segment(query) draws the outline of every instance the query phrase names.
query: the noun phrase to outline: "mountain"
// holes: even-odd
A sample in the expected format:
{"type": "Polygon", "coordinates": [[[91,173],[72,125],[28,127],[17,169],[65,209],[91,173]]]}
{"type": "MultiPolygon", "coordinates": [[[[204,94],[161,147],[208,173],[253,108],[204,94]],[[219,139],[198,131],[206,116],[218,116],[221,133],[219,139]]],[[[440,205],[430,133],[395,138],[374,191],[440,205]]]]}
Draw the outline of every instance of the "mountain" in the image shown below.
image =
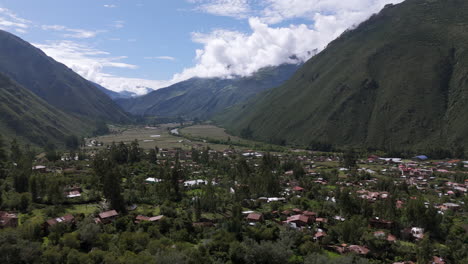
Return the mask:
{"type": "Polygon", "coordinates": [[[408,0],[398,5],[387,5],[382,11],[354,29],[346,32],[315,57],[311,59],[284,85],[261,94],[249,102],[232,108],[215,118],[232,133],[267,141],[306,145],[315,142],[333,144],[339,146],[359,146],[386,149],[421,149],[432,147],[468,146],[468,0],[408,0]]]}
{"type": "Polygon", "coordinates": [[[92,120],[98,119],[102,119],[113,122],[120,122],[129,120],[125,112],[113,101],[90,82],[86,80],[64,65],[55,61],[40,50],[27,42],[7,32],[0,30],[0,71],[21,85],[40,97],[53,106],[66,112],[84,118],[92,120]]]}
{"type": "Polygon", "coordinates": [[[24,142],[39,146],[43,146],[49,142],[57,144],[63,143],[66,136],[73,135],[80,135],[91,129],[86,123],[55,108],[25,88],[13,81],[7,76],[0,74],[0,133],[4,139],[9,140],[13,138],[17,138],[24,142]]]}
{"type": "Polygon", "coordinates": [[[121,99],[127,99],[132,98],[137,96],[137,94],[132,92],[127,91],[117,92],[110,90],[96,83],[92,82],[94,86],[104,93],[109,97],[114,100],[121,99]]]}
{"type": "Polygon", "coordinates": [[[290,64],[286,64],[276,67],[270,67],[264,68],[249,77],[241,77],[229,79],[217,78],[193,78],[173,85],[169,87],[154,91],[144,96],[136,98],[116,101],[128,112],[139,115],[153,115],[163,117],[175,117],[182,116],[189,119],[198,118],[205,119],[210,117],[214,114],[225,109],[225,108],[244,101],[265,90],[279,85],[291,77],[300,65],[290,64]]]}

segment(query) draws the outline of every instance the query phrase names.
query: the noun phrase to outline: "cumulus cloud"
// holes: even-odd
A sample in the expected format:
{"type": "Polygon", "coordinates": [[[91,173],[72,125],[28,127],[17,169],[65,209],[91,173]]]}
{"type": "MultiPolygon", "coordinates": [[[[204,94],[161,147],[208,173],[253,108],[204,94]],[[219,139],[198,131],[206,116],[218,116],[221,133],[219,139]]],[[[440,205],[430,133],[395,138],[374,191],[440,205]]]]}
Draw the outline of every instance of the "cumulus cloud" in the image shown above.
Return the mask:
{"type": "Polygon", "coordinates": [[[22,18],[18,16],[10,10],[5,8],[0,8],[0,29],[7,30],[13,30],[19,33],[26,33],[31,24],[31,21],[22,18]]]}
{"type": "Polygon", "coordinates": [[[44,30],[49,31],[59,31],[64,32],[63,37],[70,38],[76,38],[80,39],[91,38],[95,37],[98,34],[103,32],[105,31],[93,31],[81,29],[75,29],[60,25],[43,25],[40,27],[44,30]]]}
{"type": "Polygon", "coordinates": [[[377,12],[387,4],[392,3],[401,3],[403,0],[328,0],[264,0],[264,6],[266,7],[259,12],[263,22],[274,24],[287,20],[297,18],[303,18],[311,20],[315,20],[317,14],[332,16],[339,20],[349,20],[348,24],[359,22],[365,19],[371,14],[377,12]]]}
{"type": "Polygon", "coordinates": [[[111,68],[130,69],[135,69],[139,68],[135,65],[121,62],[128,57],[122,56],[116,57],[107,52],[103,51],[81,44],[71,41],[58,41],[42,44],[32,44],[44,51],[47,55],[64,64],[83,77],[89,80],[99,84],[105,87],[118,92],[127,91],[133,92],[139,95],[146,93],[147,91],[146,87],[153,89],[164,87],[172,83],[169,81],[158,81],[121,77],[112,75],[105,72],[105,69],[111,68]]]}
{"type": "MultiPolygon", "coordinates": [[[[216,30],[209,34],[193,33],[192,37],[195,42],[202,44],[203,48],[196,51],[196,65],[174,76],[175,79],[187,79],[194,76],[203,77],[219,77],[246,76],[251,74],[263,67],[291,63],[303,62],[309,59],[324,48],[331,41],[336,38],[346,30],[353,27],[379,11],[388,3],[399,3],[404,0],[266,0],[261,3],[262,8],[255,11],[259,16],[248,19],[251,30],[250,34],[234,31],[216,30]],[[275,27],[274,24],[293,18],[302,18],[311,20],[310,25],[303,24],[293,25],[286,27],[275,27]]],[[[235,3],[239,1],[213,1],[202,1],[201,5],[209,3],[229,6],[230,3],[235,3]]],[[[247,9],[254,8],[253,2],[241,1],[248,5],[247,9]]]]}

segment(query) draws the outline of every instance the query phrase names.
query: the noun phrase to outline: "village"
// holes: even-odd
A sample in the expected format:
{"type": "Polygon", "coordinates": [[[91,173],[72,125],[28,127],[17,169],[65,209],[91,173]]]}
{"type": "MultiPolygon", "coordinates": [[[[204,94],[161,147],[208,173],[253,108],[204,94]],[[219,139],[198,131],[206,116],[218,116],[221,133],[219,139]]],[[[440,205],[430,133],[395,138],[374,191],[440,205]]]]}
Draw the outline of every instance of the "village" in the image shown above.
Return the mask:
{"type": "Polygon", "coordinates": [[[448,160],[432,160],[423,154],[409,159],[381,157],[371,154],[363,157],[355,153],[349,155],[292,149],[286,152],[272,153],[253,150],[229,148],[222,151],[201,147],[188,150],[164,148],[147,151],[139,148],[137,140],[131,144],[108,146],[109,150],[123,147],[130,157],[133,149],[137,151],[136,161],[120,161],[124,173],[119,181],[125,208],[119,210],[101,188],[103,183],[93,168],[94,151],[80,157],[67,154],[54,162],[43,159],[43,163],[35,162],[29,185],[36,184],[28,206],[15,205],[13,195],[5,193],[0,218],[0,229],[19,228],[34,223],[41,228],[39,237],[46,237],[57,232],[61,236],[69,232],[76,233],[86,223],[115,234],[115,229],[141,231],[146,233],[157,232],[157,237],[168,236],[174,241],[181,240],[196,244],[208,234],[225,229],[257,241],[278,239],[279,233],[288,230],[301,233],[305,245],[297,255],[306,255],[313,252],[327,252],[333,256],[348,255],[394,263],[415,263],[417,248],[429,241],[431,252],[425,252],[432,263],[454,263],[446,259],[449,249],[438,242],[447,239],[452,229],[468,231],[467,214],[468,162],[460,159],[448,160]],[[407,259],[394,258],[403,254],[407,259]],[[56,228],[65,224],[68,228],[56,228]],[[40,186],[43,181],[49,186],[40,186]],[[109,231],[108,225],[115,227],[109,231]]]}

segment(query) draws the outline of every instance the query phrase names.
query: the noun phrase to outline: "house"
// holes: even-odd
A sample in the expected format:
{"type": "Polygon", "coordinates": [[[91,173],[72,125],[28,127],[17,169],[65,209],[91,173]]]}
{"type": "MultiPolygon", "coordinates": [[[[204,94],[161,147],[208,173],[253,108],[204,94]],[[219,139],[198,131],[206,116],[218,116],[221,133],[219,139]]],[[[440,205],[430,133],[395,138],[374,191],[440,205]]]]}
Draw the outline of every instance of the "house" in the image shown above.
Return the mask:
{"type": "Polygon", "coordinates": [[[66,197],[69,198],[81,197],[81,191],[77,190],[72,190],[67,192],[66,193],[66,197]]]}
{"type": "Polygon", "coordinates": [[[324,237],[328,235],[326,233],[322,231],[318,231],[318,232],[314,234],[314,240],[320,240],[324,237]]]}
{"type": "Polygon", "coordinates": [[[424,161],[428,160],[428,157],[425,155],[420,155],[413,157],[413,160],[420,161],[424,161]]]}
{"type": "Polygon", "coordinates": [[[191,187],[201,185],[207,185],[208,183],[207,181],[203,180],[202,180],[198,179],[200,180],[195,180],[185,181],[184,184],[185,187],[191,187]]]}
{"type": "Polygon", "coordinates": [[[95,219],[97,223],[105,223],[103,224],[109,223],[116,219],[118,216],[118,215],[117,211],[113,210],[109,211],[107,211],[99,214],[99,217],[96,219],[95,219]]]}
{"type": "Polygon", "coordinates": [[[424,228],[414,227],[412,227],[412,228],[408,230],[404,230],[404,232],[409,233],[413,239],[418,240],[420,240],[424,238],[424,228]]]}
{"type": "Polygon", "coordinates": [[[447,263],[441,258],[436,256],[434,256],[432,261],[429,263],[434,264],[443,264],[447,263]]]}
{"type": "Polygon", "coordinates": [[[304,215],[298,215],[300,214],[296,215],[295,215],[288,217],[285,223],[289,224],[294,223],[296,227],[302,227],[306,226],[311,222],[309,218],[310,217],[308,217],[304,215]]]}
{"type": "Polygon", "coordinates": [[[164,215],[162,215],[151,217],[140,215],[138,215],[135,219],[135,223],[146,222],[157,222],[163,219],[164,217],[164,215]]]}
{"type": "Polygon", "coordinates": [[[376,238],[388,240],[386,241],[390,242],[395,242],[397,240],[395,236],[391,234],[386,234],[385,231],[377,231],[373,233],[376,238]]]}
{"type": "Polygon", "coordinates": [[[4,211],[0,211],[0,229],[3,228],[14,228],[18,226],[18,217],[16,214],[10,213],[4,211]]]}
{"type": "Polygon", "coordinates": [[[45,224],[46,224],[46,228],[48,228],[56,225],[60,223],[65,223],[70,224],[74,223],[74,216],[70,214],[60,217],[47,220],[45,224]]]}
{"type": "Polygon", "coordinates": [[[263,221],[263,215],[258,213],[251,213],[247,215],[246,220],[249,222],[254,222],[252,223],[261,222],[263,221]]]}
{"type": "Polygon", "coordinates": [[[149,178],[145,179],[145,182],[148,183],[158,183],[162,181],[162,180],[157,178],[151,177],[147,177],[149,178]]]}
{"type": "Polygon", "coordinates": [[[32,169],[34,172],[45,173],[47,172],[47,167],[42,165],[39,165],[32,167],[32,169]]]}
{"type": "Polygon", "coordinates": [[[293,191],[298,192],[303,192],[305,189],[299,186],[296,186],[292,188],[293,191]]]}
{"type": "Polygon", "coordinates": [[[351,245],[346,248],[348,252],[350,252],[361,255],[366,255],[371,251],[367,248],[362,246],[355,245],[351,245]]]}

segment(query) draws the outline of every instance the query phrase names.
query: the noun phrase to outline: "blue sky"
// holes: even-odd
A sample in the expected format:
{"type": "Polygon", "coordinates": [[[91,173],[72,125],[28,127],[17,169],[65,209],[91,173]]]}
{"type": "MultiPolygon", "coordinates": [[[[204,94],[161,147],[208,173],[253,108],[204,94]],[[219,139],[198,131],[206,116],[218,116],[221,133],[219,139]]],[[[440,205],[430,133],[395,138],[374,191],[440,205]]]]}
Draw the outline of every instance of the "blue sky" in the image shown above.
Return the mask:
{"type": "Polygon", "coordinates": [[[402,2],[399,0],[200,0],[39,0],[0,0],[0,29],[9,31],[32,43],[57,60],[65,64],[86,78],[99,83],[110,89],[117,91],[127,90],[141,94],[145,92],[140,86],[156,89],[193,77],[227,77],[235,75],[249,75],[262,67],[307,60],[346,29],[361,22],[382,8],[385,4],[402,2]],[[291,60],[293,54],[298,60],[291,60]]]}

